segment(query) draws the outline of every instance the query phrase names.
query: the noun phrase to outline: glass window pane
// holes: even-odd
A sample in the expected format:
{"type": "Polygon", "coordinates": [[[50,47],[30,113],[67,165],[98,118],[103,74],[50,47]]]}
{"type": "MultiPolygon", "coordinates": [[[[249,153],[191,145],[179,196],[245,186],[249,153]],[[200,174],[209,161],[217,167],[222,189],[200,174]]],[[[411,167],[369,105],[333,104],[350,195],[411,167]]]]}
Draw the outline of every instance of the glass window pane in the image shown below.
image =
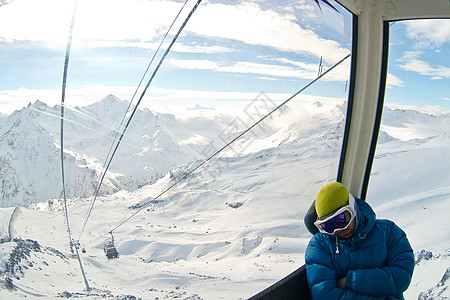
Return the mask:
{"type": "MultiPolygon", "coordinates": [[[[128,294],[146,298],[149,292],[156,297],[173,296],[213,299],[220,295],[227,299],[247,298],[269,286],[304,264],[304,251],[311,236],[303,225],[303,217],[322,184],[336,179],[347,107],[350,57],[303,91],[306,86],[349,54],[351,50],[352,15],[335,1],[329,1],[339,12],[321,2],[320,8],[312,1],[209,1],[201,3],[165,58],[164,54],[195,2],[190,0],[169,32],[169,27],[182,6],[182,1],[93,1],[79,1],[72,40],[65,98],[64,148],[67,154],[66,175],[72,233],[85,245],[88,257],[85,261],[89,281],[111,290],[114,295],[128,294]],[[84,223],[100,173],[134,108],[139,102],[139,109],[133,117],[110,166],[99,198],[89,215],[89,222],[84,223]],[[103,249],[112,228],[120,260],[107,262],[103,249]]],[[[30,164],[18,194],[2,197],[2,207],[21,205],[30,206],[29,221],[39,214],[51,220],[56,213],[60,227],[45,221],[32,229],[16,227],[18,237],[37,239],[40,244],[68,253],[62,209],[59,154],[61,85],[67,38],[74,3],[48,0],[38,5],[27,1],[10,1],[0,7],[0,100],[2,145],[13,145],[16,137],[8,134],[17,109],[40,118],[23,135],[29,137],[32,128],[46,138],[35,138],[25,152],[9,150],[13,158],[2,156],[2,163],[13,168],[32,156],[33,149],[40,145],[38,153],[55,153],[44,157],[36,155],[41,163],[30,164]],[[51,224],[61,230],[54,236],[41,234],[55,229],[41,224],[51,224]]],[[[71,269],[66,281],[71,291],[79,287],[79,271],[71,269]]],[[[55,294],[54,290],[41,282],[23,284],[46,294],[55,294]]]]}
{"type": "MultiPolygon", "coordinates": [[[[450,215],[448,211],[448,200],[450,176],[449,168],[450,142],[448,134],[450,127],[450,100],[449,96],[450,76],[450,38],[448,31],[450,20],[417,20],[392,23],[390,27],[390,41],[387,89],[380,133],[367,198],[373,206],[379,217],[392,219],[405,230],[416,254],[422,250],[432,252],[435,258],[443,254],[447,251],[450,230],[447,220],[450,215]]],[[[417,265],[414,277],[409,289],[404,298],[417,298],[422,293],[436,285],[442,277],[448,265],[431,258],[427,268],[422,264],[417,265]],[[422,279],[427,276],[426,282],[422,279]]]]}

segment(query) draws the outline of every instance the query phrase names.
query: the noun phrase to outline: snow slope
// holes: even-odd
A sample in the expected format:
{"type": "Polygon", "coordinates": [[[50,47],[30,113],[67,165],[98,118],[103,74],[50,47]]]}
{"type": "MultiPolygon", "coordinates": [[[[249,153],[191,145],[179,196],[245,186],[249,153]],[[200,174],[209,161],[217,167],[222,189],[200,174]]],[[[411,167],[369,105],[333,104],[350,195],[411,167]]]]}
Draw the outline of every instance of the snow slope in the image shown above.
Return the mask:
{"type": "MultiPolygon", "coordinates": [[[[80,240],[81,247],[87,250],[81,257],[91,291],[86,291],[78,262],[70,253],[61,200],[42,201],[17,210],[12,223],[11,238],[5,231],[13,210],[10,206],[0,209],[0,223],[3,229],[0,247],[0,297],[5,299],[70,297],[129,299],[135,297],[145,299],[246,299],[303,265],[306,246],[311,236],[303,225],[304,214],[322,185],[336,177],[343,125],[342,103],[324,104],[312,102],[300,108],[293,106],[282,114],[269,120],[253,134],[246,135],[242,141],[207,163],[167,192],[161,194],[202,162],[206,154],[224,144],[222,136],[237,134],[227,117],[214,120],[215,126],[203,127],[207,120],[181,120],[165,123],[174,136],[182,136],[177,143],[182,149],[187,141],[194,154],[156,180],[139,188],[120,191],[99,197],[80,240]],[[107,260],[102,246],[112,238],[108,232],[114,229],[115,244],[120,254],[119,259],[107,260]],[[205,142],[216,135],[215,144],[205,142]],[[189,130],[198,127],[208,131],[189,130]]],[[[417,265],[412,283],[405,295],[406,299],[448,299],[449,240],[448,208],[450,173],[448,127],[448,114],[433,118],[417,112],[393,110],[394,118],[385,124],[377,151],[367,198],[379,217],[392,219],[406,231],[416,254],[417,265]],[[397,139],[393,133],[403,131],[409,138],[397,139]],[[419,128],[417,123],[434,128],[431,133],[419,128]]],[[[74,239],[79,239],[91,198],[76,197],[69,199],[69,220],[74,239]]],[[[118,164],[116,173],[125,173],[118,164]]]]}

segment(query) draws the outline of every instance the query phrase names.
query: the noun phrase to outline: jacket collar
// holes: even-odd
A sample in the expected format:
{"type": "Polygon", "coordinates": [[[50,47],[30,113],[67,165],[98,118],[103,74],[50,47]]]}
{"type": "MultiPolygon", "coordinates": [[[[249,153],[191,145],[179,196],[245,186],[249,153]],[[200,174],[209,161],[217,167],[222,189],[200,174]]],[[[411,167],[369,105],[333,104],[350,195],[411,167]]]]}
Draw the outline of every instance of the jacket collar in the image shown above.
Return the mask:
{"type": "Polygon", "coordinates": [[[355,198],[355,209],[357,214],[356,219],[356,228],[355,232],[351,238],[347,239],[339,239],[339,242],[344,243],[356,243],[366,238],[367,234],[371,231],[375,223],[376,218],[376,214],[367,202],[358,198],[355,198]]]}

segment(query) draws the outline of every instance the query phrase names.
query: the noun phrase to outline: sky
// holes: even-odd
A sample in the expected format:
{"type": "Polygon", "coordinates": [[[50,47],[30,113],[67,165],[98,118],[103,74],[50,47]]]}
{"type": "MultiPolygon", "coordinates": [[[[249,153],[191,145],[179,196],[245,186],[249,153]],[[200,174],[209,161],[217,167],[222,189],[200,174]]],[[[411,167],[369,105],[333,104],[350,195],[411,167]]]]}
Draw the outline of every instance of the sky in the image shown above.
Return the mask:
{"type": "MultiPolygon", "coordinates": [[[[279,1],[254,0],[250,1],[230,1],[210,0],[201,2],[161,65],[143,99],[141,106],[170,111],[173,105],[187,108],[197,104],[203,107],[253,100],[263,91],[276,101],[284,100],[317,77],[320,67],[324,71],[351,52],[351,15],[336,3],[339,14],[323,4],[320,10],[313,0],[279,1]]],[[[70,106],[83,106],[113,94],[124,100],[138,99],[165,50],[191,9],[197,1],[189,0],[169,32],[171,25],[185,1],[158,1],[78,0],[68,70],[65,103],[70,106]],[[153,56],[154,60],[144,78],[143,76],[153,56]],[[162,42],[164,35],[168,32],[167,38],[162,42]]],[[[0,113],[9,114],[39,99],[52,106],[60,103],[65,53],[75,6],[75,0],[10,0],[0,2],[0,113]]],[[[448,87],[450,83],[450,20],[399,21],[391,26],[391,39],[386,102],[407,106],[437,106],[450,109],[450,95],[448,87]]],[[[347,99],[350,59],[348,59],[304,92],[309,95],[347,99]]]]}

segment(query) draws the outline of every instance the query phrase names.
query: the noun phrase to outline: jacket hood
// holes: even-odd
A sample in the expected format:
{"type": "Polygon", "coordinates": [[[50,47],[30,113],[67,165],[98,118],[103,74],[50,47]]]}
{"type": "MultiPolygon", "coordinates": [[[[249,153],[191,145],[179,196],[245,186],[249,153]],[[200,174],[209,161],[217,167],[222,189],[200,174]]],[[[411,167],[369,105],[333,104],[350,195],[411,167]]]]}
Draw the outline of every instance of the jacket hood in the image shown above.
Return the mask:
{"type": "Polygon", "coordinates": [[[376,218],[376,214],[367,202],[358,198],[355,198],[356,222],[356,228],[355,232],[352,237],[346,240],[339,240],[339,242],[346,243],[348,242],[355,243],[365,238],[372,229],[375,223],[376,218]]]}

